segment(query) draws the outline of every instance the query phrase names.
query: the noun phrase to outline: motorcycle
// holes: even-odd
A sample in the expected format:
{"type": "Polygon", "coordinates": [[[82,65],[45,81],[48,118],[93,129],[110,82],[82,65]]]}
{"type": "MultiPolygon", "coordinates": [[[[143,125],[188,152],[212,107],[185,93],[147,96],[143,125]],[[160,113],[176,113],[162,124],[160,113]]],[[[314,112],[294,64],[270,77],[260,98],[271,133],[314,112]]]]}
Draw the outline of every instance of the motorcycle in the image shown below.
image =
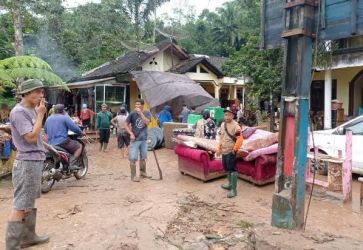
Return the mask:
{"type": "Polygon", "coordinates": [[[69,137],[79,142],[82,146],[82,151],[77,161],[79,169],[77,170],[70,170],[70,164],[72,155],[64,149],[60,147],[50,145],[44,142],[43,143],[45,147],[48,151],[46,154],[46,159],[43,166],[41,184],[41,189],[42,193],[46,193],[50,191],[55,183],[61,180],[67,179],[73,176],[78,180],[84,178],[88,171],[88,159],[85,144],[79,137],[79,135],[69,133],[69,137]]]}

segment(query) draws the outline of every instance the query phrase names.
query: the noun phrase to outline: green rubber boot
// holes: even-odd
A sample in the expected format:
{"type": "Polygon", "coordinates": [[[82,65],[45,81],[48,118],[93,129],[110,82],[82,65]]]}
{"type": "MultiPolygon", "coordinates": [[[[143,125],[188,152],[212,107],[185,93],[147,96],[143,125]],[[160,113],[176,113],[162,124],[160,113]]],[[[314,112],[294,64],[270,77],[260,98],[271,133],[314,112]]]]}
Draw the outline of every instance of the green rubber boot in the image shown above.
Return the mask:
{"type": "Polygon", "coordinates": [[[131,176],[131,180],[134,182],[138,182],[140,181],[138,177],[136,175],[136,163],[134,162],[130,162],[131,176]]]}
{"type": "Polygon", "coordinates": [[[33,245],[41,244],[45,243],[49,241],[49,236],[46,235],[40,236],[35,233],[37,209],[35,208],[25,216],[24,220],[24,224],[25,228],[24,229],[21,244],[21,248],[26,248],[33,245]]]}
{"type": "Polygon", "coordinates": [[[232,198],[236,196],[237,194],[237,172],[232,172],[231,175],[231,188],[227,195],[228,198],[232,198]]]}
{"type": "Polygon", "coordinates": [[[228,184],[223,184],[222,183],[221,188],[228,190],[232,189],[231,188],[231,175],[229,172],[227,176],[228,182],[228,184]]]}
{"type": "Polygon", "coordinates": [[[140,172],[140,176],[143,178],[149,178],[149,179],[153,177],[149,175],[148,175],[146,171],[146,161],[144,160],[140,160],[139,162],[140,172]]]}

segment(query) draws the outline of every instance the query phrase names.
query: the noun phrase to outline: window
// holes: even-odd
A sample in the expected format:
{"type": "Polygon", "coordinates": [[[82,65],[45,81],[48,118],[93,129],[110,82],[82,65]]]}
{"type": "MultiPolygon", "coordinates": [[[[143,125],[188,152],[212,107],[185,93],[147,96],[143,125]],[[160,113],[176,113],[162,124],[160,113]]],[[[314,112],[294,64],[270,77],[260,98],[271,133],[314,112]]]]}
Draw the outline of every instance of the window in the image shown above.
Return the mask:
{"type": "Polygon", "coordinates": [[[348,130],[352,131],[353,136],[354,135],[363,135],[363,121],[361,121],[352,125],[348,124],[350,125],[345,126],[344,130],[348,130]]]}
{"type": "Polygon", "coordinates": [[[119,105],[127,100],[126,99],[126,88],[122,86],[115,86],[100,85],[96,86],[96,101],[97,109],[101,104],[105,103],[110,106],[119,105]]]}

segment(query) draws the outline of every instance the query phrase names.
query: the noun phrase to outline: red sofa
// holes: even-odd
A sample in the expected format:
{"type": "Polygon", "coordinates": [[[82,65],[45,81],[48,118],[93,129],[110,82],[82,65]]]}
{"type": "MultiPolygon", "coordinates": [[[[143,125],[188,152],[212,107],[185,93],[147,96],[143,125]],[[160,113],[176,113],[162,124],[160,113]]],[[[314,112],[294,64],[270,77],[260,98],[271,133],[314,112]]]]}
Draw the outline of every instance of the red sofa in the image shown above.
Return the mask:
{"type": "MultiPolygon", "coordinates": [[[[203,181],[207,181],[213,179],[226,175],[223,168],[222,163],[220,159],[210,160],[208,153],[204,150],[191,148],[180,145],[176,145],[174,148],[174,152],[178,155],[178,163],[179,171],[183,174],[187,174],[203,181]]],[[[240,159],[237,162],[237,171],[240,178],[251,182],[257,185],[262,185],[274,182],[276,170],[276,153],[271,155],[263,155],[258,157],[253,161],[247,162],[240,159]]]]}

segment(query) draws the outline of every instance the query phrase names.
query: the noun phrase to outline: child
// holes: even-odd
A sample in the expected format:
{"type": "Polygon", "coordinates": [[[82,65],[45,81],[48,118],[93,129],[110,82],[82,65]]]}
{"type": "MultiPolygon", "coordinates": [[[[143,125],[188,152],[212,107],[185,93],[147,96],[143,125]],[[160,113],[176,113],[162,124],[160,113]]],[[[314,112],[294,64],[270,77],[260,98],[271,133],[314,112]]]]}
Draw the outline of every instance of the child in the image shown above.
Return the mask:
{"type": "Polygon", "coordinates": [[[229,190],[227,197],[230,198],[237,196],[237,183],[236,160],[236,153],[239,149],[243,142],[243,138],[241,134],[241,129],[238,123],[234,119],[235,113],[229,109],[224,109],[224,122],[222,123],[220,131],[221,133],[219,140],[219,146],[217,154],[222,154],[222,162],[224,169],[228,174],[228,184],[223,184],[221,188],[229,190]]]}

